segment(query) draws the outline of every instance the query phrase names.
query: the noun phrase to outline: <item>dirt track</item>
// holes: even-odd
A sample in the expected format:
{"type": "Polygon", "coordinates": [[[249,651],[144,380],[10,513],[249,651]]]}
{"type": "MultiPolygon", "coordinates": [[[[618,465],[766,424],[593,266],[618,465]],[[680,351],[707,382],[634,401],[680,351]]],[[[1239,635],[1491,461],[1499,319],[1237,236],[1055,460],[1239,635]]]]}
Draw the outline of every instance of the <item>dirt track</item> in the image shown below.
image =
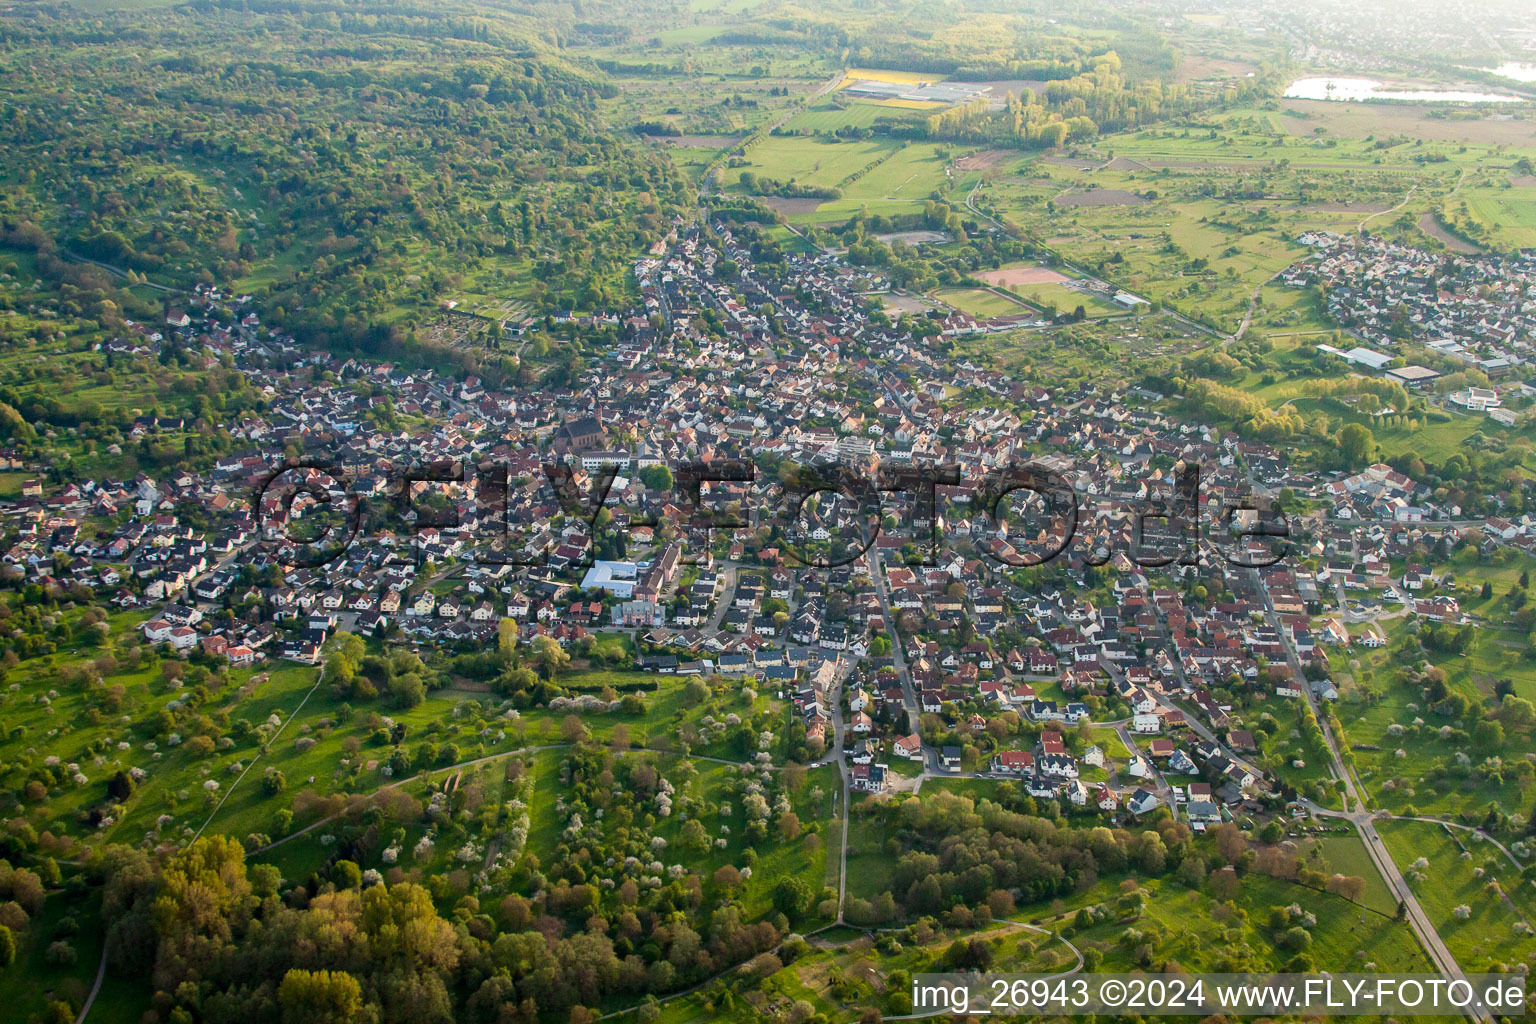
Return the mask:
{"type": "Polygon", "coordinates": [[[1463,240],[1451,234],[1444,229],[1432,213],[1425,213],[1419,218],[1417,226],[1421,231],[1445,244],[1447,248],[1454,252],[1469,255],[1483,253],[1482,249],[1463,240]]]}

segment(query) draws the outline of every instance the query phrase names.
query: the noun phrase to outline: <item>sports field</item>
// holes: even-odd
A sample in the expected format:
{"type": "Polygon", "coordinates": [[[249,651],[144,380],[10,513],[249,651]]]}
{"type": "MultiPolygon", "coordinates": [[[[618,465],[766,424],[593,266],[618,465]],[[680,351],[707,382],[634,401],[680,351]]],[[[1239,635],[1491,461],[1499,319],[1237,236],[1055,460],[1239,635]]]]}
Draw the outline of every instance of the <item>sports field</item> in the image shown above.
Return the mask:
{"type": "Polygon", "coordinates": [[[1060,283],[1070,280],[1068,276],[1050,268],[1037,265],[1023,265],[982,272],[973,275],[978,279],[994,285],[1012,287],[1060,283]]]}

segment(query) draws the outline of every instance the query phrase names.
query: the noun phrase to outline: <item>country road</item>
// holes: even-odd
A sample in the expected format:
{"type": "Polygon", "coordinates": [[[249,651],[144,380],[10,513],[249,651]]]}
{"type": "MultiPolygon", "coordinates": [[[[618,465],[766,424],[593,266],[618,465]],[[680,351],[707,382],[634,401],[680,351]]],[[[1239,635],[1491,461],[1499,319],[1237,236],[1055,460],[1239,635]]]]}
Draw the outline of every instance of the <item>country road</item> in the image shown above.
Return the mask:
{"type": "MultiPolygon", "coordinates": [[[[1343,811],[1330,815],[1344,818],[1354,826],[1374,864],[1390,890],[1401,903],[1410,926],[1435,967],[1446,978],[1465,981],[1465,975],[1433,925],[1393,859],[1385,849],[1370,812],[1339,752],[1336,740],[1325,716],[1319,714],[1312,688],[1306,679],[1293,643],[1281,624],[1261,572],[1250,570],[1262,595],[1266,621],[1279,635],[1292,676],[1293,686],[1300,690],[1317,720],[1330,758],[1333,777],[1343,783],[1343,811]]],[[[1487,1010],[1479,1006],[1465,1011],[1478,1022],[1492,1020],[1487,1010]]]]}
{"type": "Polygon", "coordinates": [[[846,72],[839,71],[822,84],[802,101],[791,105],[774,122],[761,128],[717,154],[701,176],[701,194],[711,187],[710,180],[713,173],[723,166],[729,152],[744,149],[782,127],[815,101],[838,87],[846,76],[846,72]]]}
{"type": "MultiPolygon", "coordinates": [[[[1048,981],[1071,976],[1083,970],[1085,965],[1083,953],[1075,944],[1065,937],[1046,928],[1022,922],[1007,921],[1003,924],[1035,933],[1052,936],[1068,947],[1075,957],[1075,964],[1068,969],[1037,977],[1041,980],[1048,981]]],[[[934,1009],[922,1012],[900,1015],[887,1015],[880,1018],[887,1021],[894,1020],[918,1020],[952,1013],[946,1009],[934,1009]]],[[[992,1012],[972,1010],[973,1013],[992,1012]]],[[[958,1015],[957,1020],[966,1015],[958,1015]]]]}
{"type": "MultiPolygon", "coordinates": [[[[870,570],[874,587],[892,642],[892,657],[903,694],[903,705],[908,717],[909,730],[914,733],[919,731],[920,709],[916,692],[904,654],[904,645],[890,601],[882,556],[876,551],[870,555],[870,570]]],[[[937,755],[924,744],[923,753],[924,774],[938,768],[937,755]]]]}
{"type": "MultiPolygon", "coordinates": [[[[97,267],[117,277],[127,278],[127,271],[119,267],[100,261],[78,255],[67,250],[60,249],[59,253],[63,258],[97,267]]],[[[168,293],[173,292],[172,288],[145,280],[143,286],[155,290],[168,293]]]]}
{"type": "Polygon", "coordinates": [[[1263,288],[1279,278],[1286,268],[1282,269],[1254,287],[1242,319],[1236,331],[1222,342],[1223,347],[1241,339],[1246,332],[1258,307],[1259,300],[1262,294],[1263,288]]]}

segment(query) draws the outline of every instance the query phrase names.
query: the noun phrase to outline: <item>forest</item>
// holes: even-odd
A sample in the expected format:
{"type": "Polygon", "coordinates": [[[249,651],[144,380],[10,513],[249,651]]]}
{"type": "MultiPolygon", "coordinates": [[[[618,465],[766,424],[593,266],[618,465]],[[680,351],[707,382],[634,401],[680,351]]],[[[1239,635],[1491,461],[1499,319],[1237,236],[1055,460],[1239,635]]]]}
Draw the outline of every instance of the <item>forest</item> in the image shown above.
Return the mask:
{"type": "Polygon", "coordinates": [[[306,342],[398,354],[413,324],[452,291],[499,286],[548,308],[616,306],[624,297],[630,260],[659,238],[692,189],[670,162],[602,124],[593,103],[614,88],[597,69],[575,65],[540,38],[536,21],[424,1],[390,8],[344,4],[200,4],[169,11],[77,18],[62,9],[35,8],[0,25],[0,135],[5,143],[0,173],[9,186],[0,209],[0,227],[11,250],[50,260],[92,260],[130,284],[146,280],[173,286],[230,281],[262,302],[269,323],[290,329],[306,342]]]}

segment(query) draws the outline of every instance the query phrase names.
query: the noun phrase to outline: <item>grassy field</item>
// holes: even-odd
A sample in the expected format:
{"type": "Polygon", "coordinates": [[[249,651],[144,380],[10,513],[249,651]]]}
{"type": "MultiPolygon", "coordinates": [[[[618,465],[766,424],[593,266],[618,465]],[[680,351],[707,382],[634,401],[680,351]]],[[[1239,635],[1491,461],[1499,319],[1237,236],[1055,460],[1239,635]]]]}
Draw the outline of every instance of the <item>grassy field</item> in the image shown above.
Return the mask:
{"type": "Polygon", "coordinates": [[[753,147],[747,154],[748,163],[741,170],[783,181],[796,181],[802,184],[821,187],[836,187],[845,177],[896,151],[900,143],[890,139],[876,139],[847,141],[825,137],[771,137],[753,147]]]}
{"type": "Polygon", "coordinates": [[[1036,306],[1055,309],[1061,313],[1072,313],[1078,306],[1082,307],[1089,318],[1124,314],[1126,311],[1115,305],[1101,294],[1079,290],[1062,284],[1018,284],[1008,289],[1021,295],[1036,306]]]}
{"type": "MultiPolygon", "coordinates": [[[[1346,690],[1336,708],[1360,776],[1376,804],[1393,812],[1481,816],[1490,804],[1520,808],[1528,802],[1513,765],[1536,751],[1536,738],[1510,731],[1497,751],[1472,750],[1464,735],[1441,733],[1453,723],[1424,707],[1423,690],[1402,680],[1402,667],[1421,655],[1404,653],[1401,645],[1408,629],[1404,619],[1384,621],[1389,644],[1374,651],[1360,649],[1332,653],[1333,677],[1346,690]],[[1499,759],[1497,770],[1479,770],[1495,767],[1483,761],[1491,755],[1499,759]]],[[[1467,657],[1432,653],[1428,661],[1445,671],[1447,690],[1463,695],[1475,707],[1488,698],[1497,679],[1510,678],[1518,695],[1536,699],[1536,666],[1522,657],[1523,641],[1498,628],[1479,628],[1467,657]]],[[[1479,574],[1470,565],[1460,573],[1475,588],[1479,574]]],[[[1489,576],[1504,580],[1512,566],[1489,576]]]]}
{"type": "MultiPolygon", "coordinates": [[[[1132,971],[1148,961],[1137,953],[1146,949],[1152,963],[1173,961],[1190,971],[1289,970],[1293,953],[1279,946],[1279,930],[1269,925],[1272,908],[1299,904],[1315,917],[1305,952],[1308,961],[1331,969],[1375,972],[1424,970],[1426,964],[1407,925],[1339,898],[1258,874],[1248,874],[1231,901],[1218,901],[1206,893],[1164,880],[1145,880],[1140,913],[1114,909],[1105,921],[1074,934],[1072,940],[1082,948],[1097,948],[1103,955],[1101,971],[1132,971]]],[[[1117,890],[1101,888],[1086,897],[1108,908],[1119,908],[1117,890]]]]}
{"type": "Polygon", "coordinates": [[[855,102],[845,106],[840,102],[829,101],[812,106],[797,115],[786,125],[787,129],[805,132],[832,132],[841,127],[870,127],[879,116],[893,116],[896,111],[875,103],[855,102]]]}
{"type": "Polygon", "coordinates": [[[1436,824],[1408,821],[1391,821],[1378,826],[1388,851],[1409,881],[1434,926],[1464,970],[1477,971],[1510,967],[1536,959],[1536,941],[1529,933],[1530,886],[1490,843],[1475,843],[1436,824]],[[1518,906],[1505,896],[1505,892],[1522,896],[1518,906]]]}
{"type": "Polygon", "coordinates": [[[786,219],[794,225],[813,225],[836,224],[846,221],[855,214],[878,215],[914,214],[923,212],[923,199],[866,200],[846,198],[819,203],[813,210],[790,214],[786,219]]]}
{"type": "Polygon", "coordinates": [[[747,166],[727,170],[726,183],[739,190],[738,178],[742,170],[783,182],[793,181],[806,186],[840,189],[843,203],[858,204],[883,201],[919,202],[946,183],[945,170],[949,161],[945,147],[918,143],[905,145],[894,139],[839,140],[828,136],[803,136],[799,137],[772,137],[751,148],[747,155],[747,166]]]}
{"type": "Polygon", "coordinates": [[[950,160],[949,147],[915,143],[904,147],[856,181],[844,187],[844,197],[851,199],[901,199],[921,201],[927,199],[930,193],[945,183],[945,170],[950,160]]]}
{"type": "Polygon", "coordinates": [[[1461,193],[1468,203],[1473,217],[1489,231],[1493,239],[1504,245],[1520,248],[1536,247],[1536,196],[1529,190],[1512,189],[1474,188],[1461,193]]]}
{"type": "Polygon", "coordinates": [[[816,251],[815,246],[806,241],[804,237],[794,232],[784,225],[777,225],[769,229],[768,233],[780,246],[787,253],[805,255],[816,251]]]}
{"type": "Polygon", "coordinates": [[[891,878],[897,858],[887,852],[887,841],[891,838],[880,817],[860,814],[860,808],[871,798],[855,794],[852,803],[853,818],[850,823],[850,836],[847,860],[848,896],[872,899],[882,891],[889,891],[891,878]]]}
{"type": "Polygon", "coordinates": [[[1031,312],[1030,308],[1023,303],[1009,298],[987,289],[973,288],[946,288],[933,293],[932,297],[972,316],[989,317],[1031,312]]]}
{"type": "Polygon", "coordinates": [[[1320,868],[1336,873],[1363,878],[1367,884],[1362,903],[1377,914],[1394,915],[1397,902],[1358,835],[1351,831],[1344,834],[1323,837],[1309,842],[1304,856],[1314,861],[1320,868]]]}

